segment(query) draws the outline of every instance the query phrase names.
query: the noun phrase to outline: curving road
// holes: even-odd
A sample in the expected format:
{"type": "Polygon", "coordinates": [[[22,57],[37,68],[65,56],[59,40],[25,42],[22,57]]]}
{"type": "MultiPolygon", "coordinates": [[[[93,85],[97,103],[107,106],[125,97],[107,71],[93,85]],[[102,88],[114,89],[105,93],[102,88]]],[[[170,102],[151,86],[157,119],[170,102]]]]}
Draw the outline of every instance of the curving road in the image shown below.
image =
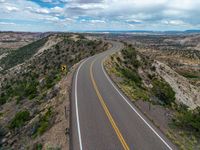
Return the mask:
{"type": "Polygon", "coordinates": [[[72,91],[72,99],[71,103],[72,113],[71,124],[72,130],[71,145],[71,149],[76,150],[171,150],[177,149],[148,119],[132,104],[124,94],[120,92],[113,82],[109,78],[104,69],[102,63],[105,58],[109,55],[123,48],[123,44],[118,42],[112,42],[113,47],[107,51],[84,60],[82,62],[79,66],[74,77],[72,91]]]}

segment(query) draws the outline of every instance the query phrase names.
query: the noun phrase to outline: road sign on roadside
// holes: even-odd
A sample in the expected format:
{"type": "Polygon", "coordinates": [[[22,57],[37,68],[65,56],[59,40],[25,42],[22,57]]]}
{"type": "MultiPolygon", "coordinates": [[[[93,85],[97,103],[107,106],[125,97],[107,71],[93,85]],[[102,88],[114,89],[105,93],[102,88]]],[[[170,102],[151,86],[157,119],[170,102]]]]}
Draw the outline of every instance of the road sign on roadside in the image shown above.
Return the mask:
{"type": "Polygon", "coordinates": [[[67,66],[64,64],[62,64],[61,67],[62,72],[66,72],[67,70],[67,66]]]}

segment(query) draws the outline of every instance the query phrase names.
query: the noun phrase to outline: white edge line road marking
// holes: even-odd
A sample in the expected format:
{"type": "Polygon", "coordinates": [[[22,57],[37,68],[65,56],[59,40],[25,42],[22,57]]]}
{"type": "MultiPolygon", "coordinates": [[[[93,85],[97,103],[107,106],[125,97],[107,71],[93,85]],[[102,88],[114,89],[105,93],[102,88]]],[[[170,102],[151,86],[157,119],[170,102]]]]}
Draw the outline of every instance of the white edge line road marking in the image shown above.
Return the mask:
{"type": "Polygon", "coordinates": [[[121,93],[116,87],[113,82],[113,80],[112,82],[110,78],[105,71],[104,66],[103,68],[103,63],[106,57],[105,57],[101,63],[101,66],[104,73],[106,77],[111,84],[114,88],[125,101],[131,108],[142,120],[142,122],[143,120],[145,124],[153,131],[155,135],[157,135],[158,138],[171,150],[173,150],[167,143],[151,126],[137,111],[130,103],[121,93]]]}
{"type": "Polygon", "coordinates": [[[84,149],[82,147],[82,142],[80,129],[79,118],[78,106],[77,99],[77,85],[78,75],[79,71],[82,66],[90,57],[88,58],[82,62],[81,62],[80,66],[79,66],[76,74],[75,83],[75,100],[76,114],[77,122],[78,134],[79,142],[80,150],[84,149]]]}

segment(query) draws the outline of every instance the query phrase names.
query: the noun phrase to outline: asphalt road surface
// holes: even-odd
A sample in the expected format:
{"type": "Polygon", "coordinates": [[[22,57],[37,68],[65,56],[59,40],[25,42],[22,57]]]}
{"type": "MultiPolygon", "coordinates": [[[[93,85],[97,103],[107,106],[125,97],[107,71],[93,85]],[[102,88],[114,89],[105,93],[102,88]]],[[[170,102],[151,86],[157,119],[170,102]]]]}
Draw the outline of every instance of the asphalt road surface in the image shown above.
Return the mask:
{"type": "Polygon", "coordinates": [[[177,149],[149,120],[144,116],[116,86],[111,80],[108,76],[103,67],[102,63],[105,58],[112,53],[120,50],[123,48],[123,44],[118,42],[112,42],[113,47],[107,51],[102,53],[86,59],[81,62],[74,76],[73,82],[72,95],[72,104],[71,102],[72,109],[71,128],[72,126],[71,147],[72,150],[171,150],[177,149]]]}

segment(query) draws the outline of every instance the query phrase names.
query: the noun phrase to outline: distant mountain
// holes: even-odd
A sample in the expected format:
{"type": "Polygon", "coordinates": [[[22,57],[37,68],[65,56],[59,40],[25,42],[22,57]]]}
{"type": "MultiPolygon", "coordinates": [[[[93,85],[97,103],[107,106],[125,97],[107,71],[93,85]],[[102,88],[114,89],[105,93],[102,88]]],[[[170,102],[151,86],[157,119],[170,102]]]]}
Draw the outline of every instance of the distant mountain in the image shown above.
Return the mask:
{"type": "Polygon", "coordinates": [[[187,30],[184,32],[191,33],[200,33],[200,30],[196,29],[192,30],[187,30]]]}
{"type": "Polygon", "coordinates": [[[103,33],[118,34],[157,34],[155,35],[160,34],[158,35],[169,34],[171,35],[176,34],[174,35],[179,34],[189,34],[196,33],[200,33],[200,30],[190,30],[180,31],[176,30],[172,31],[168,30],[170,31],[161,31],[145,30],[91,30],[89,31],[81,31],[79,32],[95,33],[103,33]]]}

